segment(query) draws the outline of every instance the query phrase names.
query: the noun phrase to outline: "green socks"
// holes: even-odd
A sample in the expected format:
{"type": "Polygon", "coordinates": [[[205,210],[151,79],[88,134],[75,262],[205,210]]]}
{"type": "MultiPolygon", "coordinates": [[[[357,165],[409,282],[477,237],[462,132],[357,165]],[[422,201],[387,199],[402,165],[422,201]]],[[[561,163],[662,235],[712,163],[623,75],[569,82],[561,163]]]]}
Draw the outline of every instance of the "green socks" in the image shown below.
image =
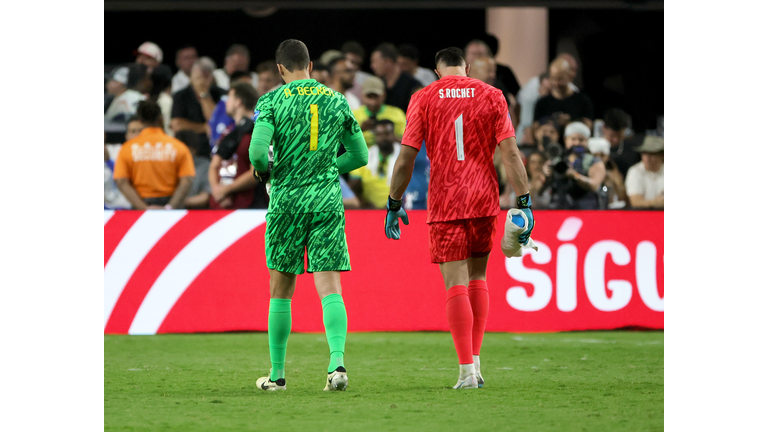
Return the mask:
{"type": "MultiPolygon", "coordinates": [[[[347,316],[345,307],[341,294],[330,294],[321,300],[323,311],[323,320],[330,351],[330,361],[328,369],[328,373],[332,372],[340,366],[344,367],[343,357],[345,346],[347,327],[347,316]]],[[[270,314],[270,343],[271,339],[271,312],[270,314]]]]}
{"type": "MultiPolygon", "coordinates": [[[[270,356],[272,367],[270,379],[274,381],[281,378],[285,378],[285,364],[287,341],[291,331],[292,320],[291,315],[291,300],[272,298],[270,302],[268,322],[268,335],[270,352],[270,356]]],[[[345,319],[345,329],[346,327],[346,317],[345,319]]]]}

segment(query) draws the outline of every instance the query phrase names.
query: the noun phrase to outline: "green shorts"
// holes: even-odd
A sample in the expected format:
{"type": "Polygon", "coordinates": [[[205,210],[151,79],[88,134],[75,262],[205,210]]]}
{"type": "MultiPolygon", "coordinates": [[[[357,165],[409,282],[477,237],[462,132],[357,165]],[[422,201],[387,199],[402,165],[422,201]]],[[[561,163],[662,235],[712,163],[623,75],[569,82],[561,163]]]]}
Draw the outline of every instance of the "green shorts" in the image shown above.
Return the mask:
{"type": "Polygon", "coordinates": [[[294,274],[304,274],[304,265],[305,247],[307,254],[307,271],[311,273],[325,271],[347,271],[351,269],[345,233],[345,223],[344,212],[324,212],[320,213],[267,213],[266,218],[266,232],[265,239],[267,267],[271,269],[294,274]]]}

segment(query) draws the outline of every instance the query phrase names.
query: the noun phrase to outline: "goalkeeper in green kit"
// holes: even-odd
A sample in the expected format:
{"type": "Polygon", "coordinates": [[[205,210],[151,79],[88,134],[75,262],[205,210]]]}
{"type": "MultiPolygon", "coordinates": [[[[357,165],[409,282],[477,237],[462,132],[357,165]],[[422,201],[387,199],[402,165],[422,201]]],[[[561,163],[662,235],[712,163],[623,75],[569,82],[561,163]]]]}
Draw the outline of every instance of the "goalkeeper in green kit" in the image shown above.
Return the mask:
{"type": "Polygon", "coordinates": [[[345,221],[339,175],[367,165],[368,150],[361,130],[344,96],[309,78],[312,65],[305,43],[290,38],[279,45],[276,52],[276,62],[285,85],[260,97],[254,113],[254,127],[249,153],[257,177],[271,184],[269,209],[266,218],[266,259],[270,274],[270,300],[268,324],[268,335],[272,368],[269,376],[257,379],[257,385],[265,391],[286,389],[285,364],[287,342],[291,329],[291,301],[296,285],[296,275],[304,273],[305,248],[307,256],[307,271],[313,273],[315,285],[323,306],[323,320],[330,351],[330,361],[327,372],[325,390],[345,390],[348,382],[344,361],[344,353],[347,329],[347,314],[341,294],[340,272],[351,270],[344,229],[345,221]],[[270,171],[269,152],[272,143],[274,160],[270,171]],[[337,159],[339,147],[343,143],[347,151],[337,159]]]}

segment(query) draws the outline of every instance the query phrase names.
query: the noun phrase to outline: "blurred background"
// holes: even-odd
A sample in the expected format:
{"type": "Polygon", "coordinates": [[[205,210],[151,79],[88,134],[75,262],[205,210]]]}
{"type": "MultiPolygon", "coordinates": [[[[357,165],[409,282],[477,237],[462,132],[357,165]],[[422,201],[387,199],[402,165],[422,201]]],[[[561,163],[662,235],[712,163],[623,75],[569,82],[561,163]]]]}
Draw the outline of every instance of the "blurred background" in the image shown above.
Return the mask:
{"type": "MultiPolygon", "coordinates": [[[[165,134],[177,135],[190,148],[195,160],[195,184],[180,208],[267,208],[268,198],[263,187],[254,180],[241,189],[229,187],[249,169],[237,144],[250,138],[238,125],[244,115],[234,115],[235,108],[226,106],[226,100],[234,97],[245,112],[256,98],[282,84],[274,64],[274,50],[284,39],[297,38],[306,43],[315,66],[313,78],[345,94],[364,130],[371,150],[385,159],[342,177],[346,208],[383,208],[392,164],[397,155],[409,95],[434,80],[434,54],[449,45],[462,48],[471,67],[470,75],[504,90],[525,161],[535,205],[541,209],[663,209],[663,2],[638,0],[554,1],[221,1],[168,0],[160,1],[105,0],[105,209],[142,208],[125,197],[125,185],[135,174],[118,169],[121,145],[144,129],[134,117],[140,100],[155,101],[162,109],[165,134]],[[256,92],[234,95],[234,82],[250,84],[256,92]],[[586,188],[574,179],[583,174],[594,184],[586,188]]],[[[425,208],[429,161],[423,154],[406,204],[413,209],[425,208]]],[[[500,202],[503,209],[515,201],[499,163],[500,202]]],[[[158,196],[140,187],[139,195],[146,205],[158,196]]]]}

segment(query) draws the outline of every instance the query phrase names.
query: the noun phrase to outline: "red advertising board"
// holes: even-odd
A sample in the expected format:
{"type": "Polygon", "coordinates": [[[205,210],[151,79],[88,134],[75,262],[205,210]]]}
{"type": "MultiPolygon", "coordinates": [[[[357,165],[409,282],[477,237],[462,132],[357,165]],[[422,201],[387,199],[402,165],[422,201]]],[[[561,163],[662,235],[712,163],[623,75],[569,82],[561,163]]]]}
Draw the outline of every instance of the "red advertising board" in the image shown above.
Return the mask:
{"type": "MultiPolygon", "coordinates": [[[[222,211],[177,211],[105,211],[104,333],[140,334],[266,330],[269,299],[269,278],[264,254],[265,210],[222,211]]],[[[537,211],[533,237],[539,246],[538,252],[527,250],[522,258],[504,258],[499,247],[506,211],[499,215],[496,244],[489,260],[487,277],[490,296],[490,313],[486,330],[509,332],[545,332],[571,330],[610,329],[631,326],[664,329],[663,212],[537,211]]],[[[395,242],[384,237],[384,211],[347,211],[346,230],[353,271],[342,274],[343,295],[347,308],[350,331],[395,331],[448,330],[444,306],[445,290],[438,266],[429,262],[428,237],[425,211],[409,211],[410,225],[402,227],[402,238],[395,242]]],[[[292,304],[294,332],[323,332],[320,300],[314,290],[312,274],[299,275],[292,304]]]]}

